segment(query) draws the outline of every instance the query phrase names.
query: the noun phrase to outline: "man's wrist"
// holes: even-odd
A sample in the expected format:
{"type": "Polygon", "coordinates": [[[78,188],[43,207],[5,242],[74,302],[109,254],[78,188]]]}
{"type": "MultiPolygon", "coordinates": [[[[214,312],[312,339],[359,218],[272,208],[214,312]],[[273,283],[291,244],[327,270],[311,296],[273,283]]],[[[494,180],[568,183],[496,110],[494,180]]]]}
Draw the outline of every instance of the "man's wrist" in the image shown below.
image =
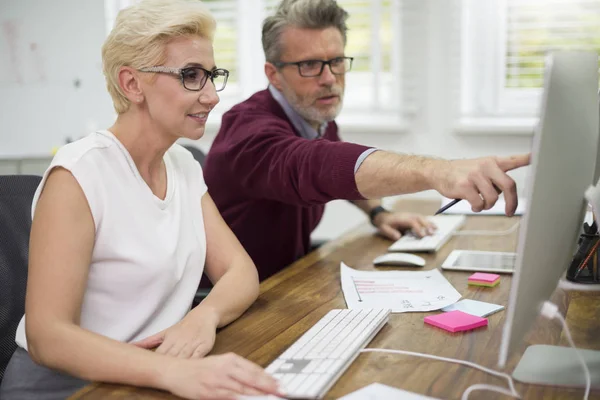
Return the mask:
{"type": "Polygon", "coordinates": [[[380,214],[385,212],[386,213],[390,212],[389,210],[380,205],[371,209],[369,213],[369,218],[372,225],[376,226],[375,221],[376,217],[380,214]]]}
{"type": "Polygon", "coordinates": [[[439,191],[440,183],[445,180],[444,175],[450,168],[450,161],[445,159],[432,158],[428,158],[425,163],[424,174],[423,178],[426,183],[428,189],[431,189],[439,191]]]}

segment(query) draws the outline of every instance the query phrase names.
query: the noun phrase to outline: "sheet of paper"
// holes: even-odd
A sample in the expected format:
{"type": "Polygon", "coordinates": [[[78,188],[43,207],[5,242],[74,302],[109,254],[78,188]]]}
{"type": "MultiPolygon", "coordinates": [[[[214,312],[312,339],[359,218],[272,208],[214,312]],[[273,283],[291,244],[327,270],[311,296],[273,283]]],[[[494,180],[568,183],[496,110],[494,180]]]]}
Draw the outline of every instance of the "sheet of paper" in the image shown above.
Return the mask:
{"type": "Polygon", "coordinates": [[[400,389],[395,388],[379,383],[373,383],[341,398],[338,400],[379,400],[383,399],[390,400],[424,400],[422,399],[436,400],[435,398],[429,397],[400,389]]]}
{"type": "MultiPolygon", "coordinates": [[[[444,214],[479,215],[505,215],[505,201],[503,197],[500,197],[493,207],[488,210],[484,210],[478,213],[473,212],[468,201],[462,200],[442,213],[444,214]]],[[[522,215],[526,209],[526,198],[519,198],[517,209],[514,215],[522,215]]],[[[454,200],[443,197],[440,208],[454,200]]]]}
{"type": "Polygon", "coordinates": [[[494,313],[504,309],[504,306],[490,303],[484,302],[468,299],[465,299],[449,306],[443,308],[442,311],[447,312],[457,310],[473,315],[481,317],[486,317],[494,313]]]}
{"type": "Polygon", "coordinates": [[[420,312],[437,310],[454,303],[460,299],[461,295],[455,289],[437,269],[425,271],[359,271],[351,268],[341,262],[341,284],[348,309],[373,308],[390,308],[394,313],[409,312],[420,312]]]}

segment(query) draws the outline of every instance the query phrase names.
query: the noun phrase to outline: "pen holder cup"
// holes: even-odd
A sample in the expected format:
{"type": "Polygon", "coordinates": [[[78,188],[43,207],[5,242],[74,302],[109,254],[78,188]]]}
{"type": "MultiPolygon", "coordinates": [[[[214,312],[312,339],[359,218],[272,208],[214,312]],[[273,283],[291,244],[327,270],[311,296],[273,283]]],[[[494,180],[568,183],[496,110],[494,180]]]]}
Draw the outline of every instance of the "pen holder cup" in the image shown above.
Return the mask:
{"type": "Polygon", "coordinates": [[[587,232],[582,233],[579,238],[578,243],[577,250],[574,255],[566,276],[568,280],[579,283],[600,284],[600,252],[598,251],[600,246],[600,237],[598,233],[587,230],[587,232]]]}

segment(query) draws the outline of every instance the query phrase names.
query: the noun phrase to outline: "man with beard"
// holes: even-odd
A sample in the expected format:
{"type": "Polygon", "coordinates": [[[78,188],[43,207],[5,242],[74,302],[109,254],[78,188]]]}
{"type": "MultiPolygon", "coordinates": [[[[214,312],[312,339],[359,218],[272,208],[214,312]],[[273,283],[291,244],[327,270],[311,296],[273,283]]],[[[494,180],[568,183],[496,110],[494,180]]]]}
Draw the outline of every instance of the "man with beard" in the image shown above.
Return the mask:
{"type": "Polygon", "coordinates": [[[396,241],[404,230],[410,230],[422,236],[436,229],[423,217],[415,214],[391,212],[381,208],[381,197],[434,189],[447,197],[467,199],[475,212],[488,209],[498,200],[497,188],[505,194],[508,215],[512,215],[517,205],[515,182],[504,172],[529,163],[529,154],[505,158],[491,157],[469,160],[445,160],[411,155],[397,154],[340,141],[337,125],[334,120],[341,110],[346,74],[352,67],[352,58],[345,55],[347,13],[333,0],[283,0],[275,14],[263,22],[262,41],[266,58],[265,72],[269,82],[268,88],[253,95],[224,114],[220,130],[206,159],[204,173],[209,191],[222,215],[256,264],[261,281],[310,252],[310,235],[321,219],[326,202],[336,199],[347,199],[367,213],[381,234],[396,241]]]}

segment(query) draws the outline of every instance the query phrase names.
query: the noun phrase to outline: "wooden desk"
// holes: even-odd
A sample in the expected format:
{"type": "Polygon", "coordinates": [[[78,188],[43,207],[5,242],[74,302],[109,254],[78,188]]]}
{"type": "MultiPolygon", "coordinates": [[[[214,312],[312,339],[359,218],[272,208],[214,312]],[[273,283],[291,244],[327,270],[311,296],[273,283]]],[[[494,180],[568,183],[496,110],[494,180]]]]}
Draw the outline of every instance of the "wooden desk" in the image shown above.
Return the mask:
{"type": "MultiPolygon", "coordinates": [[[[331,309],[346,307],[341,289],[339,272],[341,260],[357,269],[374,270],[371,262],[375,256],[385,253],[390,242],[373,234],[374,229],[366,224],[327,244],[261,284],[261,294],[255,304],[239,319],[219,332],[213,354],[235,352],[265,367],[331,309]]],[[[359,356],[328,394],[327,398],[338,398],[373,382],[379,382],[432,397],[458,399],[467,387],[475,383],[485,383],[506,386],[505,381],[476,370],[458,365],[399,355],[368,353],[359,356]]],[[[489,316],[489,326],[471,332],[454,334],[423,324],[423,316],[435,313],[412,313],[394,314],[368,347],[399,349],[467,360],[495,369],[506,311],[489,316]]],[[[576,343],[581,347],[600,350],[600,295],[593,293],[565,293],[557,289],[552,298],[566,316],[576,343]]],[[[438,267],[454,248],[505,251],[516,251],[517,232],[506,236],[456,236],[436,254],[426,255],[427,269],[438,267]]],[[[455,288],[466,298],[507,305],[512,276],[503,275],[497,288],[475,288],[467,286],[468,272],[443,272],[455,288]]],[[[162,392],[146,389],[104,384],[92,384],[76,394],[72,399],[165,399],[174,397],[162,392]]],[[[560,325],[540,318],[535,323],[527,339],[510,361],[507,371],[512,371],[528,344],[556,344],[568,346],[560,325]]],[[[517,389],[524,399],[541,399],[583,398],[583,390],[532,386],[517,383],[517,389]]],[[[504,230],[512,226],[517,220],[503,217],[477,216],[469,219],[464,229],[504,230]]],[[[439,203],[405,199],[398,204],[402,209],[430,213],[436,210],[439,203]]],[[[486,392],[474,392],[469,399],[504,399],[508,397],[486,392]]],[[[600,391],[591,393],[590,398],[600,398],[600,391]]]]}

